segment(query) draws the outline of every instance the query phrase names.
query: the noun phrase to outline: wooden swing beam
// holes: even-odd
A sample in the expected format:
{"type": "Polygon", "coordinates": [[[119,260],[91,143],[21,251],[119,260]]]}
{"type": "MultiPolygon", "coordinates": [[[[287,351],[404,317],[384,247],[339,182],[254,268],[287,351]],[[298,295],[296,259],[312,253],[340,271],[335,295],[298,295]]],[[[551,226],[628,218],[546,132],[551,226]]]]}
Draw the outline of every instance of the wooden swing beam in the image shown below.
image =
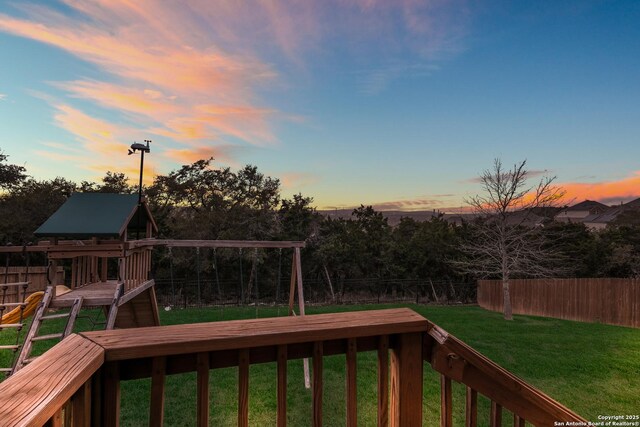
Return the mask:
{"type": "Polygon", "coordinates": [[[301,248],[305,247],[305,242],[301,241],[262,241],[240,240],[191,240],[169,239],[141,239],[127,242],[128,249],[132,249],[140,247],[155,246],[180,247],[196,247],[219,248],[280,248],[284,249],[289,248],[301,248]]]}

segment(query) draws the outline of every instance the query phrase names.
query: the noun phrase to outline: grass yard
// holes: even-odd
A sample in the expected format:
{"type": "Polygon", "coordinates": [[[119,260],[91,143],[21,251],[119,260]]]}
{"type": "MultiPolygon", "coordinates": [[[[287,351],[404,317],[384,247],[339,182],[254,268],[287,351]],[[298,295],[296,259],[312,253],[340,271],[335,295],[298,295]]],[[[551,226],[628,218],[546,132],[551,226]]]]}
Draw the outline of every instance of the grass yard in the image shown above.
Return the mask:
{"type": "MultiPolygon", "coordinates": [[[[640,330],[599,324],[592,324],[517,315],[512,323],[504,321],[500,314],[489,312],[477,307],[451,307],[407,305],[307,307],[308,314],[405,306],[415,310],[512,372],[588,419],[596,420],[598,415],[640,414],[640,330]]],[[[250,366],[250,425],[275,425],[275,388],[276,374],[275,363],[250,366]]],[[[214,370],[211,375],[211,426],[236,425],[237,401],[237,368],[214,370]]],[[[195,424],[195,373],[172,376],[167,379],[166,426],[189,426],[195,424]]],[[[161,311],[162,324],[176,324],[286,315],[286,308],[240,308],[232,307],[161,311]]],[[[325,425],[335,426],[344,425],[345,401],[344,394],[344,356],[325,357],[324,372],[324,397],[323,408],[325,425]]],[[[376,354],[362,352],[358,357],[358,404],[360,425],[375,425],[376,409],[376,354]]],[[[311,392],[303,387],[302,360],[289,361],[288,392],[289,426],[305,426],[311,423],[311,392]]],[[[128,426],[141,425],[147,421],[150,380],[139,380],[122,383],[122,424],[128,426]]],[[[439,379],[425,363],[424,426],[438,425],[439,409],[439,379]]],[[[455,425],[464,425],[464,387],[454,385],[455,425]]],[[[479,401],[479,425],[488,425],[488,402],[483,399],[479,401]]],[[[506,415],[504,425],[510,425],[511,421],[506,415]]],[[[3,331],[0,340],[7,341],[3,331]]]]}

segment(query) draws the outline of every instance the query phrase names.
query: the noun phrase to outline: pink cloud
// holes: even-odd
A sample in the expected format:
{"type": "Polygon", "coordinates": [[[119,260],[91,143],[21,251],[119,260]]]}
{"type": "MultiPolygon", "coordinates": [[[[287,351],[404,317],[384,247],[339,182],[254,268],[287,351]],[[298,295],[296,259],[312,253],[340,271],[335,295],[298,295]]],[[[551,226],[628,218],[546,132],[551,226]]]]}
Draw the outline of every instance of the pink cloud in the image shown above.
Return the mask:
{"type": "Polygon", "coordinates": [[[316,175],[310,173],[302,172],[290,172],[279,175],[283,188],[287,190],[298,190],[305,186],[309,185],[313,183],[317,182],[318,178],[316,175]]]}
{"type": "MultiPolygon", "coordinates": [[[[233,0],[188,0],[177,2],[145,0],[62,0],[72,13],[63,14],[50,7],[21,2],[15,4],[25,18],[0,13],[0,31],[48,44],[94,65],[106,75],[98,81],[74,76],[72,81],[54,83],[72,97],[87,100],[112,111],[110,121],[104,120],[85,110],[70,107],[68,101],[49,99],[54,108],[54,122],[88,146],[98,144],[88,151],[104,157],[122,150],[123,141],[148,138],[150,134],[171,142],[165,153],[176,155],[176,159],[191,159],[196,144],[203,153],[225,151],[216,148],[240,141],[258,146],[278,144],[273,122],[280,120],[301,121],[300,117],[283,113],[265,103],[259,94],[263,89],[284,88],[288,83],[280,71],[305,73],[308,61],[333,50],[326,44],[338,41],[354,50],[369,49],[376,59],[410,50],[421,60],[430,60],[457,50],[466,28],[464,1],[456,0],[451,4],[433,0],[355,0],[302,1],[298,0],[259,0],[248,2],[233,0]]],[[[382,87],[393,73],[378,70],[373,73],[384,74],[382,87]]],[[[95,157],[83,156],[83,164],[95,164],[95,157]]],[[[396,68],[402,73],[415,67],[403,65],[396,68]]]]}

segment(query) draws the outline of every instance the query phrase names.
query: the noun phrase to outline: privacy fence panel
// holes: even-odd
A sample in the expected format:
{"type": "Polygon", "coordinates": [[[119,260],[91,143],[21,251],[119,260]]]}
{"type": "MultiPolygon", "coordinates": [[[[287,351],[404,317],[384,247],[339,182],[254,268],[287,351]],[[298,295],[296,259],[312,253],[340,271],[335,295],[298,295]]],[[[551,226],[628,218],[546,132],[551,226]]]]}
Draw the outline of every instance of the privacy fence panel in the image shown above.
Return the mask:
{"type": "MultiPolygon", "coordinates": [[[[596,322],[640,328],[640,279],[600,278],[580,278],[578,279],[519,279],[510,281],[510,293],[513,313],[591,322],[596,322]]],[[[479,280],[478,284],[477,299],[480,306],[488,310],[503,311],[502,281],[498,280],[479,280]]]]}

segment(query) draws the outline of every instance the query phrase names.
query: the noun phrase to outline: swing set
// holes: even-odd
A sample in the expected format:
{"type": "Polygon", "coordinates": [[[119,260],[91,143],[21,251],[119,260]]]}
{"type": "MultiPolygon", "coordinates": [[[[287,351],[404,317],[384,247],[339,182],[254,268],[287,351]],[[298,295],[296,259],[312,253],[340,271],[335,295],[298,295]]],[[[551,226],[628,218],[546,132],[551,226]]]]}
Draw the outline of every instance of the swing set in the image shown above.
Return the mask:
{"type": "MultiPolygon", "coordinates": [[[[280,298],[280,285],[282,278],[282,250],[292,249],[291,270],[288,307],[290,315],[295,315],[295,296],[297,291],[298,299],[298,313],[303,316],[305,312],[300,250],[306,245],[301,241],[256,241],[234,240],[188,240],[166,239],[142,239],[128,242],[130,248],[145,248],[166,247],[168,252],[170,281],[173,295],[176,296],[173,254],[173,248],[195,248],[196,279],[198,303],[200,305],[201,285],[201,250],[205,248],[213,250],[213,265],[214,277],[217,293],[221,293],[218,269],[217,249],[237,249],[239,253],[239,273],[240,277],[239,289],[240,301],[244,302],[247,294],[251,293],[251,287],[245,287],[244,271],[242,260],[243,250],[254,250],[254,264],[258,249],[278,249],[278,267],[276,293],[276,302],[280,298]]],[[[257,283],[257,272],[253,272],[253,277],[248,281],[257,283]]],[[[258,296],[257,284],[254,295],[258,296]]]]}

